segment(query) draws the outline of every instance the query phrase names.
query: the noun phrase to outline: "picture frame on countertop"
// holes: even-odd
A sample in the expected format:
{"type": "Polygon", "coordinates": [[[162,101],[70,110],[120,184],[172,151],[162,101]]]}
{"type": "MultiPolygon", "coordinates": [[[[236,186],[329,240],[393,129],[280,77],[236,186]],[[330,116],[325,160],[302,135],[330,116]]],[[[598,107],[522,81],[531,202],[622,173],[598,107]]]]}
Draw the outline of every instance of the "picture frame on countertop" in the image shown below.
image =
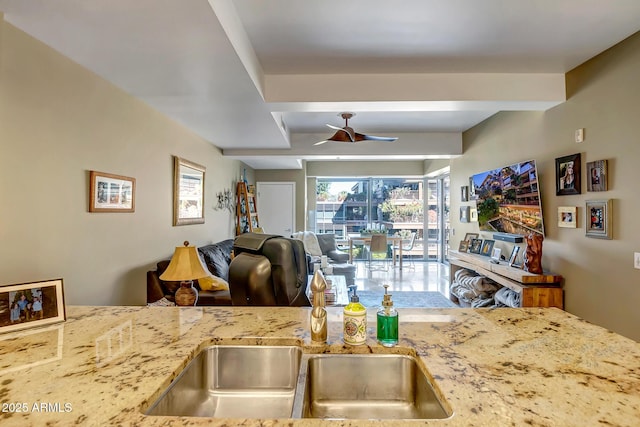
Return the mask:
{"type": "Polygon", "coordinates": [[[131,177],[95,171],[91,170],[89,174],[90,183],[89,212],[96,213],[104,212],[119,213],[131,213],[135,212],[135,197],[136,179],[131,177]]]}
{"type": "Polygon", "coordinates": [[[205,177],[206,168],[202,166],[174,155],[174,188],[173,225],[176,226],[194,224],[201,224],[205,222],[204,213],[204,199],[205,177]]]}
{"type": "Polygon", "coordinates": [[[0,287],[0,302],[8,308],[0,317],[0,333],[9,332],[52,324],[65,321],[66,315],[64,302],[63,279],[53,279],[44,281],[10,285],[0,287]]]}
{"type": "Polygon", "coordinates": [[[558,227],[565,228],[577,228],[577,207],[564,206],[562,207],[558,207],[558,227]]]}
{"type": "Polygon", "coordinates": [[[509,266],[516,268],[521,268],[521,265],[517,263],[517,260],[520,249],[520,246],[514,246],[514,247],[511,252],[509,259],[509,266]]]}
{"type": "Polygon", "coordinates": [[[470,242],[466,240],[462,240],[461,242],[460,240],[458,251],[461,252],[468,252],[470,246],[470,242]]]}
{"type": "Polygon", "coordinates": [[[494,260],[499,262],[501,259],[501,249],[499,248],[495,248],[495,246],[492,250],[491,254],[491,258],[494,260]]]}
{"type": "Polygon", "coordinates": [[[580,152],[575,154],[566,156],[555,159],[556,165],[556,195],[564,195],[581,194],[581,156],[580,152]]]}
{"type": "Polygon", "coordinates": [[[464,240],[467,241],[471,242],[473,239],[478,239],[479,237],[479,233],[466,233],[465,236],[464,240]]]}
{"type": "Polygon", "coordinates": [[[471,222],[470,221],[470,207],[468,206],[461,206],[460,209],[460,222],[465,223],[471,222]]]}
{"type": "Polygon", "coordinates": [[[481,239],[476,239],[478,238],[470,240],[469,252],[475,254],[480,254],[481,248],[482,248],[483,240],[481,239]]]}
{"type": "Polygon", "coordinates": [[[466,202],[469,201],[469,186],[462,186],[461,189],[461,200],[462,202],[466,202]]]}
{"type": "Polygon", "coordinates": [[[591,192],[608,191],[608,175],[607,171],[608,167],[608,163],[607,160],[597,160],[599,161],[588,162],[586,163],[587,175],[587,191],[591,192]]]}
{"type": "Polygon", "coordinates": [[[587,237],[604,239],[612,239],[612,199],[606,200],[587,200],[586,203],[585,213],[586,235],[587,237]]]}
{"type": "Polygon", "coordinates": [[[490,256],[495,242],[494,240],[487,239],[483,241],[481,249],[480,255],[486,256],[490,256]]]}

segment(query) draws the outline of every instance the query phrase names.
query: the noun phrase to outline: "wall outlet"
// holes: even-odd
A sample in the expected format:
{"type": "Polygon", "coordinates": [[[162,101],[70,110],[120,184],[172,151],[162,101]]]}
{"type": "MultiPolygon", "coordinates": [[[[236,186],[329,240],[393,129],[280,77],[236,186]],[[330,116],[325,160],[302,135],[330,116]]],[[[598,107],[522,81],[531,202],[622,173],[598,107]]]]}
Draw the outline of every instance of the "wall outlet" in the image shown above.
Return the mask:
{"type": "Polygon", "coordinates": [[[635,252],[634,255],[634,268],[639,269],[640,269],[640,252],[635,252]]]}

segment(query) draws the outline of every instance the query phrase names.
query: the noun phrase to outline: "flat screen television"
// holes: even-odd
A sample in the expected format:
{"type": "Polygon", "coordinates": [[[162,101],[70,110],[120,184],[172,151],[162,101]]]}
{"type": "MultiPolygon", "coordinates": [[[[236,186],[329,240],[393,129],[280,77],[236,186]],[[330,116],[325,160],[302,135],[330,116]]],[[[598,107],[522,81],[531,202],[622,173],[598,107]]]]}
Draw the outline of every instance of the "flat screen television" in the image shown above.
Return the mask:
{"type": "Polygon", "coordinates": [[[521,235],[526,235],[532,232],[544,235],[543,219],[541,201],[538,183],[538,177],[535,160],[530,160],[476,174],[470,178],[470,190],[471,198],[476,200],[478,213],[478,219],[480,230],[507,233],[521,235]]]}

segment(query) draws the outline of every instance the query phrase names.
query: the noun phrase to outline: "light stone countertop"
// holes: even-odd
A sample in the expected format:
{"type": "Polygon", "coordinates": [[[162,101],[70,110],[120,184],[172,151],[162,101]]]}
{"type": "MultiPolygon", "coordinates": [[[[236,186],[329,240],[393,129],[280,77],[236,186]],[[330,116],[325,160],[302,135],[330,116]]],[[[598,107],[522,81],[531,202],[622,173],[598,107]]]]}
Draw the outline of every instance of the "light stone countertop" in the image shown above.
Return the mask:
{"type": "MultiPolygon", "coordinates": [[[[341,338],[341,308],[329,308],[329,337],[326,346],[310,342],[308,308],[236,307],[177,308],[173,307],[88,307],[72,306],[67,308],[67,321],[57,325],[0,335],[0,426],[67,426],[75,424],[85,426],[123,425],[176,426],[184,425],[303,426],[331,425],[354,426],[382,425],[377,421],[354,420],[330,421],[303,419],[262,420],[161,417],[146,416],[142,413],[200,349],[212,344],[301,345],[307,352],[390,352],[375,342],[375,313],[369,312],[368,345],[354,348],[343,345],[341,338]]],[[[385,421],[383,425],[492,426],[636,426],[640,425],[640,344],[556,309],[400,309],[400,343],[392,352],[418,355],[454,413],[450,419],[429,421],[385,421]]]]}

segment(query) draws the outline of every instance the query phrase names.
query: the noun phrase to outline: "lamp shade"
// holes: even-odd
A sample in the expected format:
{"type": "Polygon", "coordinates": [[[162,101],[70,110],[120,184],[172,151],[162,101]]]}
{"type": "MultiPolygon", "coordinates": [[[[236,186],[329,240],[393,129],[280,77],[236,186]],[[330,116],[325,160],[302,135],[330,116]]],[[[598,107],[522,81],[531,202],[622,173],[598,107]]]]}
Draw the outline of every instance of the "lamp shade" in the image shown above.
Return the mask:
{"type": "Polygon", "coordinates": [[[160,277],[161,280],[170,281],[189,281],[211,276],[211,273],[205,269],[195,247],[189,246],[189,242],[185,241],[183,247],[176,247],[175,252],[167,268],[160,277]]]}

